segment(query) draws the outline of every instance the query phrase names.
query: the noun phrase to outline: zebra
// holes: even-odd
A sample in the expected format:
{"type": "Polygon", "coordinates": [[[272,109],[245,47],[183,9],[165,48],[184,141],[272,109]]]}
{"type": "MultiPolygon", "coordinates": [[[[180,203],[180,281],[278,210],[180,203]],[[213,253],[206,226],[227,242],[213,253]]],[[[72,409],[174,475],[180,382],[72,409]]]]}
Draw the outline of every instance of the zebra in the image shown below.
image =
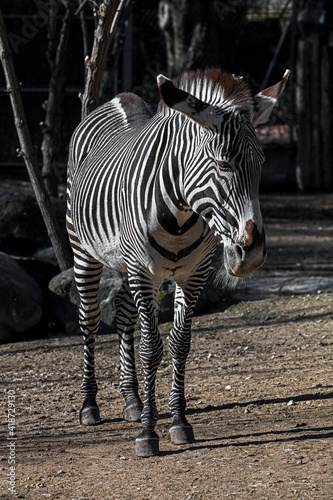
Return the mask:
{"type": "Polygon", "coordinates": [[[162,359],[163,345],[158,327],[158,290],[163,279],[172,277],[175,282],[174,322],[169,337],[168,348],[172,358],[173,375],[169,403],[172,419],[170,434],[172,443],[181,444],[194,442],[193,428],[185,416],[186,403],[184,390],[186,361],[191,344],[191,324],[194,307],[207,279],[217,243],[223,243],[223,262],[226,273],[235,278],[247,277],[264,263],[266,254],[265,235],[259,203],[259,184],[264,157],[253,126],[266,121],[286,86],[288,69],[279,83],[252,96],[243,79],[214,68],[203,71],[187,72],[173,81],[162,75],[156,77],[161,99],[155,114],[141,98],[132,93],[123,93],[97,108],[82,121],[73,133],[69,154],[66,225],[74,257],[74,275],[80,298],[79,321],[84,340],[84,372],[81,388],[83,403],[80,413],[80,424],[93,425],[100,422],[94,364],[95,337],[99,327],[100,313],[97,296],[103,266],[108,266],[120,272],[123,279],[115,304],[120,357],[120,390],[125,400],[123,415],[126,421],[141,421],[142,430],[134,442],[137,456],[153,456],[159,453],[159,437],[155,431],[158,415],[155,397],[155,384],[157,369],[162,359]],[[144,381],[144,402],[140,399],[134,352],[134,332],[138,316],[141,324],[140,348],[139,352],[144,381]]]}

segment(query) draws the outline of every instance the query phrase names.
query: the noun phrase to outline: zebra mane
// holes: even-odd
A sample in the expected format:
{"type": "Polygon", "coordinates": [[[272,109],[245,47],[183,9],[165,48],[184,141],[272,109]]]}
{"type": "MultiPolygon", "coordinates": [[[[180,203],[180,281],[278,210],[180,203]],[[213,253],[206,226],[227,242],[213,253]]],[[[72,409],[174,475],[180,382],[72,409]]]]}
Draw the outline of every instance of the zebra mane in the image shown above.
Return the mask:
{"type": "Polygon", "coordinates": [[[191,72],[185,72],[173,82],[176,86],[190,93],[196,97],[209,104],[221,107],[233,107],[235,110],[252,112],[253,106],[253,101],[252,96],[246,84],[241,77],[237,77],[223,72],[219,69],[215,68],[211,68],[204,71],[199,70],[191,72]]]}

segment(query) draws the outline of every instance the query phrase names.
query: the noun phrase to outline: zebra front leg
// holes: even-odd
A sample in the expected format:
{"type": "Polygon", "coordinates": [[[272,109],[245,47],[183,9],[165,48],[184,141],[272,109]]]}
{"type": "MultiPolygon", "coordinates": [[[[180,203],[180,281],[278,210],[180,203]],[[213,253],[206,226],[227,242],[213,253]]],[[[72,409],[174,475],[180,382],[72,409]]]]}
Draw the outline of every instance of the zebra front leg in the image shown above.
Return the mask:
{"type": "Polygon", "coordinates": [[[169,401],[169,405],[173,420],[172,426],[170,428],[170,435],[172,443],[179,444],[192,443],[194,440],[193,428],[188,422],[185,416],[186,403],[185,394],[185,377],[186,361],[190,350],[191,342],[191,326],[194,308],[203,285],[200,287],[197,282],[194,288],[182,289],[177,284],[175,295],[175,304],[174,323],[169,338],[169,351],[172,357],[173,371],[172,387],[169,401]]]}
{"type": "Polygon", "coordinates": [[[97,299],[98,288],[103,266],[97,261],[89,256],[74,254],[74,268],[76,285],[80,296],[79,317],[80,328],[84,339],[84,374],[81,386],[81,393],[84,400],[83,405],[80,411],[80,423],[83,425],[94,425],[100,422],[100,412],[96,401],[97,387],[95,376],[95,353],[94,351],[96,334],[98,330],[100,321],[100,311],[97,299]]]}
{"type": "Polygon", "coordinates": [[[116,320],[119,343],[120,363],[120,390],[125,400],[126,405],[123,411],[124,419],[128,421],[140,421],[143,405],[138,393],[138,383],[135,364],[134,345],[134,334],[138,313],[130,290],[128,284],[124,282],[116,298],[116,320]]]}
{"type": "Polygon", "coordinates": [[[141,327],[140,358],[143,369],[144,377],[144,401],[143,410],[141,415],[142,431],[136,440],[136,455],[144,457],[153,456],[159,454],[159,438],[155,431],[155,427],[158,419],[158,415],[155,394],[155,385],[157,369],[162,359],[163,351],[163,345],[158,328],[157,307],[157,293],[159,284],[155,283],[149,274],[145,270],[135,271],[129,276],[129,285],[139,312],[141,327]]]}

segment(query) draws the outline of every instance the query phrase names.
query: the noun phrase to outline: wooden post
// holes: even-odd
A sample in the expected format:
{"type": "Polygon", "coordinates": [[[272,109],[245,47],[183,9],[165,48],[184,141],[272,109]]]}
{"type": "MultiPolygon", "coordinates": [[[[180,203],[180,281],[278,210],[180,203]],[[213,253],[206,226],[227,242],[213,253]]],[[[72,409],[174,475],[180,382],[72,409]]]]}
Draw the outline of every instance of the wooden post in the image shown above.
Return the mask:
{"type": "Polygon", "coordinates": [[[322,11],[326,23],[317,25],[318,12],[314,9],[306,12],[303,19],[302,37],[298,40],[297,74],[297,90],[296,95],[298,126],[297,167],[296,173],[298,186],[301,190],[324,189],[332,189],[333,185],[332,145],[333,141],[333,97],[331,89],[331,84],[333,72],[333,32],[331,28],[333,19],[333,2],[327,2],[327,9],[322,11]]]}
{"type": "Polygon", "coordinates": [[[311,183],[313,188],[318,189],[322,188],[322,173],[321,150],[321,129],[320,125],[321,107],[321,94],[320,67],[321,63],[320,56],[320,45],[321,41],[318,34],[313,34],[310,38],[310,86],[309,91],[311,119],[311,129],[309,130],[310,140],[312,145],[311,158],[309,158],[309,167],[311,174],[311,183]]]}
{"type": "Polygon", "coordinates": [[[21,148],[19,152],[25,162],[34,192],[46,226],[59,266],[62,271],[72,266],[72,264],[69,252],[63,235],[55,215],[48,195],[44,185],[40,170],[38,166],[36,151],[32,143],[21,99],[19,87],[16,76],[11,52],[9,46],[3,16],[0,8],[0,56],[3,67],[6,80],[7,88],[10,98],[17,132],[21,148]]]}
{"type": "Polygon", "coordinates": [[[309,51],[309,45],[308,40],[301,39],[298,44],[297,73],[296,103],[297,107],[298,123],[298,138],[297,161],[296,175],[298,187],[300,190],[304,190],[310,182],[309,161],[311,157],[311,142],[308,133],[311,126],[310,122],[311,118],[311,113],[309,113],[308,87],[310,86],[310,72],[308,55],[309,51]]]}
{"type": "Polygon", "coordinates": [[[321,52],[321,121],[320,125],[321,131],[321,143],[322,165],[322,179],[324,187],[329,188],[333,186],[333,175],[332,154],[333,122],[332,117],[333,107],[331,85],[331,78],[333,74],[332,59],[333,31],[331,31],[329,39],[329,44],[322,47],[321,52]]]}

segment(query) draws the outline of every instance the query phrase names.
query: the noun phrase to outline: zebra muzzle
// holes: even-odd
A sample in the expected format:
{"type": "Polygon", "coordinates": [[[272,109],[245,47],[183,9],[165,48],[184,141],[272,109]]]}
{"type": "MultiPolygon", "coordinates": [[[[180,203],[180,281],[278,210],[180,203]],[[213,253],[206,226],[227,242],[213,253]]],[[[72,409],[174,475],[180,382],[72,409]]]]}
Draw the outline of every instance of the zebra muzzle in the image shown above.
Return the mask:
{"type": "Polygon", "coordinates": [[[252,220],[250,225],[248,220],[247,229],[251,226],[252,231],[247,233],[245,237],[229,245],[225,245],[224,250],[224,264],[229,274],[236,277],[245,277],[249,276],[260,267],[263,265],[266,259],[266,241],[264,228],[260,234],[252,220]]]}

